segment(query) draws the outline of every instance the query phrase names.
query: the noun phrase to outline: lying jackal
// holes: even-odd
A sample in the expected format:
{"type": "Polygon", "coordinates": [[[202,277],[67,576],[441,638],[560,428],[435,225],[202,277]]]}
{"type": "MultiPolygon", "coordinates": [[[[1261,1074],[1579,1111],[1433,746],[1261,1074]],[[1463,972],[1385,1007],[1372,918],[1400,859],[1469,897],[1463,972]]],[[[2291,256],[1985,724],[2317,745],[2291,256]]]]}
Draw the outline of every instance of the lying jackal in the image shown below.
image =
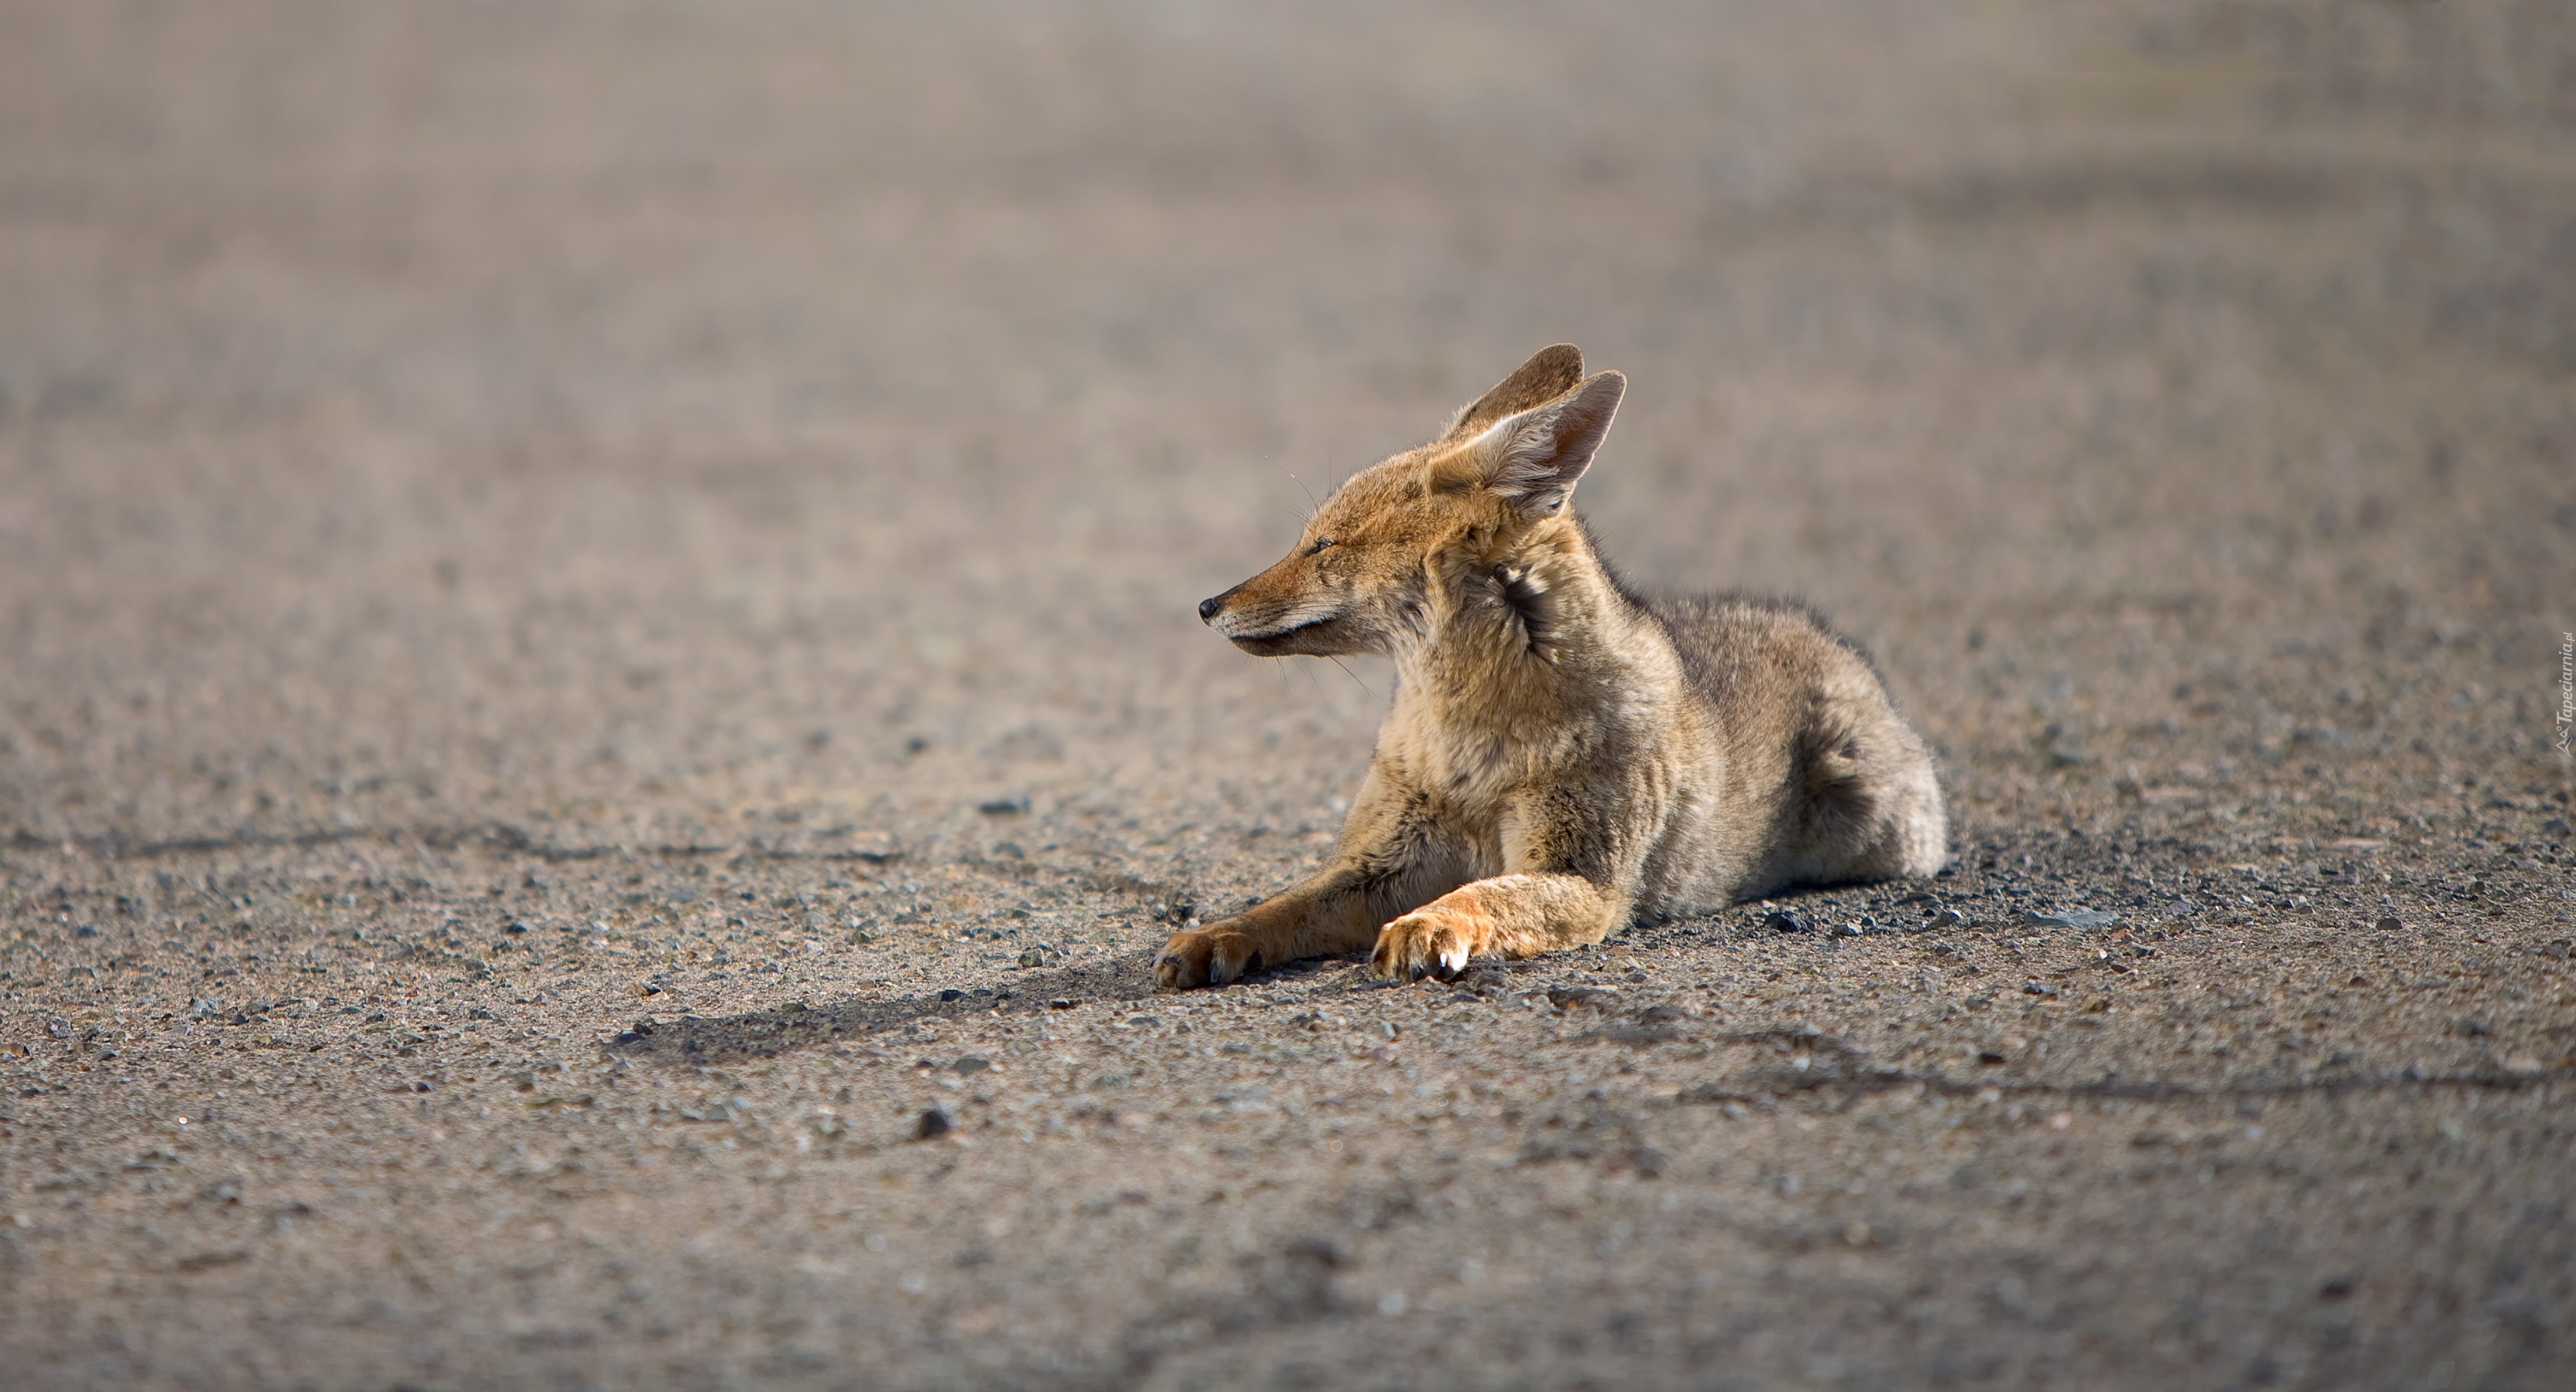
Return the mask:
{"type": "Polygon", "coordinates": [[[1382,653],[1395,659],[1399,683],[1364,782],[1329,866],[1300,885],[1237,916],[1171,936],[1156,962],[1161,987],[1221,985],[1269,965],[1372,945],[1375,973],[1402,978],[1455,974],[1477,955],[1518,957],[1597,940],[1632,921],[1721,905],[1792,885],[1931,875],[1946,859],[1945,817],[1930,755],[1896,710],[1866,656],[1802,609],[1732,597],[1644,600],[1612,575],[1566,502],[1611,424],[1626,383],[1617,371],[1582,377],[1580,352],[1562,343],[1543,350],[1459,415],[1440,439],[1354,475],[1319,509],[1286,559],[1198,607],[1205,622],[1254,655],[1382,653]]]}

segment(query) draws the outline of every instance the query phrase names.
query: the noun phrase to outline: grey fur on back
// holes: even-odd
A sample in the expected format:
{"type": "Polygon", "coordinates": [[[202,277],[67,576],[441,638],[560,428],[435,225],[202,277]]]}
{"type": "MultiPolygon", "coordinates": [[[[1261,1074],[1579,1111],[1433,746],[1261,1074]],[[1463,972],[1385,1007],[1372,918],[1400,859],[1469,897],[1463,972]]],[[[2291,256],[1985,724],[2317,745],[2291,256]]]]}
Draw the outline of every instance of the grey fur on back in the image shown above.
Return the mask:
{"type": "Polygon", "coordinates": [[[1728,866],[1721,856],[1704,871],[1676,875],[1669,907],[1675,911],[1765,895],[1795,883],[1825,884],[1931,874],[1947,860],[1946,826],[1931,755],[1897,710],[1871,657],[1806,604],[1737,594],[1642,596],[1622,585],[1621,593],[1656,621],[1680,659],[1692,700],[1717,729],[1729,791],[1713,814],[1722,829],[1717,841],[1749,852],[1728,866]]]}

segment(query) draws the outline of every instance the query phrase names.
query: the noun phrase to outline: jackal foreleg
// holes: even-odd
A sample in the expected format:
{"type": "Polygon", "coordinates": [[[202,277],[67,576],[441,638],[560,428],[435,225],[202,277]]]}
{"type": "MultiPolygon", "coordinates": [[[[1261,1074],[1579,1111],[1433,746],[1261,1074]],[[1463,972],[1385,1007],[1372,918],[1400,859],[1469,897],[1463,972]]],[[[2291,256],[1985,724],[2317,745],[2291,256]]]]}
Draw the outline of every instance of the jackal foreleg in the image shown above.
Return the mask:
{"type": "Polygon", "coordinates": [[[1660,817],[1647,785],[1614,790],[1575,778],[1536,784],[1514,797],[1499,827],[1504,874],[1467,882],[1383,924],[1371,956],[1376,975],[1408,980],[1457,974],[1476,955],[1518,958],[1600,940],[1629,921],[1645,848],[1660,817]]]}
{"type": "Polygon", "coordinates": [[[1386,918],[1461,883],[1467,876],[1461,842],[1411,806],[1392,796],[1372,797],[1366,790],[1331,864],[1308,880],[1235,916],[1172,935],[1156,958],[1156,986],[1166,989],[1226,985],[1249,973],[1307,958],[1363,950],[1375,941],[1386,918]]]}
{"type": "Polygon", "coordinates": [[[1475,956],[1518,958],[1599,940],[1626,921],[1630,908],[1627,895],[1574,873],[1514,873],[1470,882],[1390,922],[1379,933],[1370,964],[1376,976],[1412,980],[1429,975],[1454,976],[1475,956]]]}

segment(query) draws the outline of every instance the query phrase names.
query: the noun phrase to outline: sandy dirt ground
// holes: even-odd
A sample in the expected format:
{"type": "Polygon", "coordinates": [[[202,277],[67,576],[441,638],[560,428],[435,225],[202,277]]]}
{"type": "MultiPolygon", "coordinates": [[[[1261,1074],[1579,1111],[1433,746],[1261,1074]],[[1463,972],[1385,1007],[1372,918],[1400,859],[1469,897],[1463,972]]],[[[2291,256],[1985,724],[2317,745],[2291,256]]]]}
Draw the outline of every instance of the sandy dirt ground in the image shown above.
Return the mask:
{"type": "Polygon", "coordinates": [[[0,1379],[12,1387],[2566,1387],[2576,1363],[2576,813],[2555,717],[2576,601],[2576,11],[2524,3],[1126,4],[0,2],[0,1379]],[[1392,988],[1335,959],[1184,997],[1150,991],[1149,956],[1175,922],[1226,913],[1318,864],[1363,769],[1388,670],[1247,659],[1197,625],[1193,604],[1274,559],[1320,488],[1431,430],[1535,347],[1568,338],[1634,385],[1579,503],[1638,582],[1803,595],[1868,645],[1944,764],[1958,859],[1938,880],[1816,893],[1632,931],[1598,948],[1392,988]]]}

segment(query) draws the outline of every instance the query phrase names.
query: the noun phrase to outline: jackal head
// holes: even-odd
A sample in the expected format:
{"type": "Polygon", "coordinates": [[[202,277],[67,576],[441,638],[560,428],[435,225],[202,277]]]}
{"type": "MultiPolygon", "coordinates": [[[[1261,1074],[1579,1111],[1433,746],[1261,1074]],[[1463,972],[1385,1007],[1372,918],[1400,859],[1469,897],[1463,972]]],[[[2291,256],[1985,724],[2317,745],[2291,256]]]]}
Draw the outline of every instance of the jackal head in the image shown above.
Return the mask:
{"type": "Polygon", "coordinates": [[[1565,510],[1571,491],[1598,449],[1624,393],[1625,378],[1615,370],[1584,378],[1580,352],[1570,344],[1546,347],[1456,416],[1439,440],[1382,461],[1346,481],[1318,508],[1289,554],[1270,568],[1199,605],[1201,619],[1247,652],[1262,656],[1388,653],[1425,632],[1425,599],[1434,570],[1444,561],[1499,567],[1543,527],[1573,525],[1565,510]]]}

